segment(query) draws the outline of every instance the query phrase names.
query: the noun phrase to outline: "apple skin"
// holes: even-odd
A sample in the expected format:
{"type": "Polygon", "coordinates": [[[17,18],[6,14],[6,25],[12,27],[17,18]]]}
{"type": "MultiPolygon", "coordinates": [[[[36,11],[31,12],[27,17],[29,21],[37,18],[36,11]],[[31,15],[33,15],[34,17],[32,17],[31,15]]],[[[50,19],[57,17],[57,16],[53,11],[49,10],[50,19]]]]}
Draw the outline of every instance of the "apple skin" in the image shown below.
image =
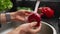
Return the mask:
{"type": "Polygon", "coordinates": [[[45,14],[45,17],[49,18],[49,19],[53,17],[54,15],[54,10],[49,7],[41,7],[39,8],[39,12],[42,11],[40,12],[44,14],[43,17],[45,14]]]}
{"type": "Polygon", "coordinates": [[[40,14],[35,13],[31,14],[28,18],[28,22],[30,23],[31,22],[37,22],[36,26],[34,27],[38,27],[40,24],[41,18],[40,14]]]}

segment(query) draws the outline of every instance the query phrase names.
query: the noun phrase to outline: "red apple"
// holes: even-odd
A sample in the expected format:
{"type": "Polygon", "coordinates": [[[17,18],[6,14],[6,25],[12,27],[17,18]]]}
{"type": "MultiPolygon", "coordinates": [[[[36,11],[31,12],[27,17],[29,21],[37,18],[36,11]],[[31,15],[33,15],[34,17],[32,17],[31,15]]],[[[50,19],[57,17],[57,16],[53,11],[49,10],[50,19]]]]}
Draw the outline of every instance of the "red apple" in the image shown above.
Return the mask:
{"type": "Polygon", "coordinates": [[[41,7],[38,9],[42,12],[41,13],[45,14],[43,16],[45,15],[47,18],[50,18],[54,16],[54,10],[49,7],[41,7]]]}
{"type": "Polygon", "coordinates": [[[41,18],[40,14],[35,13],[31,14],[28,18],[28,22],[37,22],[37,25],[35,26],[39,26],[40,24],[41,18]]]}

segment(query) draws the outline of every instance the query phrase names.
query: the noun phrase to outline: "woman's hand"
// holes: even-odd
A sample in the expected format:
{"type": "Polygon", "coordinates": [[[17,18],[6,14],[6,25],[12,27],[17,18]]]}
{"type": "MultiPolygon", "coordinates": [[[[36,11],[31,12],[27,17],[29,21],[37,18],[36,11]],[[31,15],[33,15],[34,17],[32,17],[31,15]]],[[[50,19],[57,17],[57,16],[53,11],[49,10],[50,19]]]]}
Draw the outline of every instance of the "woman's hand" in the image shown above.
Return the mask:
{"type": "Polygon", "coordinates": [[[14,30],[8,33],[9,34],[37,34],[41,29],[41,23],[40,26],[34,29],[34,26],[38,23],[36,22],[31,22],[33,23],[29,23],[23,24],[18,27],[14,30]]]}
{"type": "Polygon", "coordinates": [[[16,22],[22,21],[20,22],[25,22],[26,19],[25,18],[30,15],[31,12],[30,12],[26,10],[21,10],[14,12],[11,13],[10,12],[11,16],[12,21],[18,21],[16,22]]]}

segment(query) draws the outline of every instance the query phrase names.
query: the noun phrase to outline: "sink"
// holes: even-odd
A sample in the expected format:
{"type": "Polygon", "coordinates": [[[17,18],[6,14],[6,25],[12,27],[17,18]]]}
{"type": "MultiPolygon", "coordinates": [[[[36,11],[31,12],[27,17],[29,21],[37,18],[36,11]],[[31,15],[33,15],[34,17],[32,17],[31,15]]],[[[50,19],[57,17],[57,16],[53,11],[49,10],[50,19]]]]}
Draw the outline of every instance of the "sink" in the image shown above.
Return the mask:
{"type": "Polygon", "coordinates": [[[40,32],[37,34],[57,34],[56,29],[51,25],[45,22],[40,22],[42,23],[42,27],[40,32]]]}
{"type": "MultiPolygon", "coordinates": [[[[41,21],[42,25],[42,27],[39,33],[37,34],[57,34],[56,29],[51,25],[45,22],[41,21]]],[[[9,23],[4,25],[3,25],[1,29],[0,27],[0,34],[5,34],[11,31],[20,24],[13,23],[9,23]]]]}

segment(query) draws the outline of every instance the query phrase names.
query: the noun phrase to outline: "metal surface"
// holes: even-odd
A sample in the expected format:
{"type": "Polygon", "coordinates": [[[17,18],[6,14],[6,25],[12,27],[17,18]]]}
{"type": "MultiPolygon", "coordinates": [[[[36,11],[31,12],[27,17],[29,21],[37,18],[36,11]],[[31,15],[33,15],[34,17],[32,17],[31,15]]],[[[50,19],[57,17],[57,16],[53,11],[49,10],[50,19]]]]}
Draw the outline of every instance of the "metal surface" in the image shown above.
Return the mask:
{"type": "Polygon", "coordinates": [[[52,18],[50,19],[42,19],[42,21],[49,23],[51,25],[56,29],[57,33],[58,34],[60,34],[58,24],[58,18],[52,18]]]}

